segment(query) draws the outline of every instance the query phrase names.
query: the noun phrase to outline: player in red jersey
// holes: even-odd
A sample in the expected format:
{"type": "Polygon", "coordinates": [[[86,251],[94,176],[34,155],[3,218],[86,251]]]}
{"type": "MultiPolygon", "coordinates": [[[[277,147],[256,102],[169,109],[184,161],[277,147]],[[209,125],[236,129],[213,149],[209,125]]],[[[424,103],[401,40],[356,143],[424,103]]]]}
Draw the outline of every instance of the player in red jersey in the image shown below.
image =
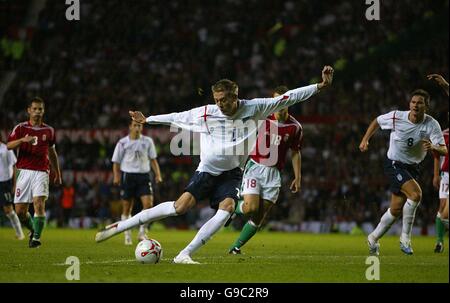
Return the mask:
{"type": "MultiPolygon", "coordinates": [[[[442,253],[444,250],[444,244],[445,226],[448,230],[448,209],[449,187],[449,159],[448,152],[444,157],[440,157],[438,154],[434,153],[434,171],[433,184],[436,189],[439,190],[439,195],[440,203],[438,212],[437,212],[435,225],[436,229],[436,235],[437,239],[434,251],[436,253],[442,253]]],[[[449,94],[449,83],[440,75],[436,74],[432,74],[427,76],[429,80],[434,80],[443,88],[448,96],[449,94]]],[[[447,127],[443,132],[445,142],[448,151],[449,145],[449,130],[447,127]]]]}
{"type": "MultiPolygon", "coordinates": [[[[290,148],[292,151],[292,163],[295,177],[290,186],[293,193],[297,193],[300,189],[301,173],[301,158],[300,149],[303,133],[303,129],[299,122],[289,115],[287,108],[270,115],[259,131],[255,149],[251,154],[245,168],[244,174],[241,187],[243,200],[238,201],[235,212],[237,214],[250,215],[250,218],[243,228],[238,238],[231,246],[229,250],[229,254],[241,254],[240,248],[254,236],[272,207],[277,201],[281,184],[281,178],[280,173],[284,167],[287,153],[290,148]]],[[[288,87],[280,86],[275,89],[273,97],[279,96],[288,91],[288,87]]]]}
{"type": "Polygon", "coordinates": [[[15,149],[17,152],[17,169],[15,195],[14,200],[16,212],[22,224],[26,226],[30,231],[29,246],[31,248],[39,247],[41,244],[40,238],[45,224],[45,202],[49,194],[49,161],[55,173],[54,183],[58,184],[62,184],[60,169],[57,155],[55,147],[55,132],[53,128],[48,125],[43,123],[43,118],[45,110],[45,103],[41,98],[35,97],[29,102],[27,110],[30,120],[16,125],[8,138],[7,148],[11,150],[15,149]],[[32,219],[29,211],[29,203],[33,203],[34,209],[34,218],[32,219]]]}

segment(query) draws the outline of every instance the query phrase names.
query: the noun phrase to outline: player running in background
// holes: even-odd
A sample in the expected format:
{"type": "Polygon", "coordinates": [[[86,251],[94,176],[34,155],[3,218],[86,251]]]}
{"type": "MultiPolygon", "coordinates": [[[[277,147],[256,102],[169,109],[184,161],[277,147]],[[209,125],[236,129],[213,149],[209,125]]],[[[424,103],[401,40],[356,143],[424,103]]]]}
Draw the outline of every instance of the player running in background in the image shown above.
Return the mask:
{"type": "MultiPolygon", "coordinates": [[[[298,121],[288,113],[288,108],[284,108],[268,117],[263,126],[259,131],[255,151],[251,153],[245,169],[241,187],[241,196],[243,196],[243,201],[239,200],[236,206],[235,213],[239,215],[250,214],[250,218],[244,226],[239,236],[229,249],[229,253],[234,254],[241,254],[240,248],[254,236],[269,212],[273,205],[277,202],[281,185],[281,177],[280,173],[284,167],[286,155],[290,148],[292,151],[292,164],[295,177],[290,186],[293,193],[297,193],[300,189],[301,179],[301,156],[300,149],[303,135],[303,131],[302,127],[298,121]],[[275,158],[268,154],[261,154],[258,148],[263,138],[266,144],[276,146],[277,150],[275,158]],[[271,127],[276,127],[278,130],[274,133],[270,131],[271,127]]],[[[288,88],[284,86],[279,86],[274,91],[273,97],[279,96],[287,92],[288,88]]]]}
{"type": "MultiPolygon", "coordinates": [[[[162,179],[159,165],[157,161],[157,155],[155,146],[152,138],[142,135],[143,124],[131,120],[129,126],[129,135],[120,139],[116,145],[112,158],[113,166],[113,184],[117,186],[121,185],[122,213],[121,220],[123,221],[131,217],[133,207],[134,199],[141,200],[143,209],[147,209],[153,207],[153,192],[150,177],[151,168],[155,174],[155,181],[158,183],[162,182],[162,179]]],[[[147,239],[146,232],[146,224],[141,224],[139,228],[138,239],[140,241],[147,239]]],[[[132,245],[131,230],[125,231],[125,245],[132,245]]]]}
{"type": "Polygon", "coordinates": [[[13,202],[12,195],[14,186],[13,185],[13,176],[15,175],[16,169],[15,165],[17,160],[13,152],[7,149],[7,147],[1,140],[2,138],[0,137],[0,206],[2,207],[5,214],[8,218],[10,220],[11,224],[15,231],[17,239],[22,240],[24,239],[24,235],[22,229],[19,219],[13,208],[13,202]]]}
{"type": "Polygon", "coordinates": [[[401,111],[395,110],[379,116],[371,122],[359,146],[360,152],[366,152],[369,147],[369,140],[380,127],[384,130],[390,130],[390,143],[384,165],[384,171],[390,182],[391,198],[390,207],[382,217],[379,224],[372,233],[368,235],[369,254],[379,255],[379,240],[390,228],[399,216],[403,214],[402,231],[400,239],[400,250],[409,255],[414,254],[411,245],[411,233],[416,210],[422,199],[422,190],[417,181],[419,174],[419,165],[424,159],[428,151],[435,152],[441,155],[445,155],[447,151],[439,123],[432,117],[424,113],[429,106],[430,95],[425,91],[419,89],[412,92],[412,96],[409,105],[410,111],[401,111]]]}
{"type": "MultiPolygon", "coordinates": [[[[436,243],[434,251],[436,253],[441,253],[444,251],[444,247],[445,225],[448,230],[448,219],[449,177],[449,159],[448,152],[445,157],[441,157],[437,154],[433,153],[434,157],[434,169],[433,184],[439,192],[439,198],[440,200],[439,209],[436,216],[435,226],[436,230],[436,243]]],[[[427,78],[435,81],[442,87],[448,96],[449,94],[449,84],[441,75],[435,74],[429,74],[427,78]]],[[[448,128],[443,131],[443,134],[447,148],[449,147],[449,130],[448,128]]]]}
{"type": "Polygon", "coordinates": [[[55,147],[55,132],[53,128],[43,122],[43,118],[45,110],[45,105],[42,99],[36,97],[29,102],[27,110],[29,117],[29,121],[23,122],[15,126],[8,139],[7,145],[8,149],[17,149],[17,171],[14,202],[16,212],[22,224],[30,230],[29,247],[33,248],[41,246],[41,236],[45,223],[45,202],[49,194],[49,161],[54,171],[54,182],[58,185],[62,183],[59,163],[55,147]],[[28,211],[30,202],[34,204],[34,217],[33,219],[28,211]]]}
{"type": "MultiPolygon", "coordinates": [[[[449,161],[448,152],[444,157],[440,157],[438,154],[434,153],[434,168],[433,185],[438,189],[439,193],[439,198],[440,202],[438,211],[436,217],[435,225],[436,231],[436,243],[434,251],[436,253],[442,253],[444,250],[444,244],[445,228],[448,227],[448,209],[449,187],[449,161]]],[[[447,148],[448,150],[449,144],[449,130],[448,128],[443,131],[443,134],[447,148]]]]}
{"type": "Polygon", "coordinates": [[[260,125],[269,115],[282,109],[308,99],[324,88],[329,86],[333,79],[333,69],[329,66],[325,66],[322,71],[322,82],[288,91],[280,97],[245,100],[239,100],[238,95],[238,87],[236,83],[226,79],[221,80],[212,86],[212,92],[216,105],[207,105],[184,112],[145,117],[141,112],[130,112],[131,117],[138,122],[169,124],[200,133],[201,150],[200,157],[200,163],[184,192],[177,200],[161,203],[154,207],[143,211],[129,219],[111,225],[96,235],[96,241],[100,242],[140,224],[186,213],[191,208],[199,201],[209,197],[212,209],[218,209],[215,215],[201,227],[194,239],[173,259],[174,263],[193,264],[199,264],[191,259],[191,255],[209,240],[224,224],[234,211],[235,203],[238,199],[238,192],[242,179],[242,169],[256,141],[257,130],[260,125]],[[248,152],[244,150],[246,146],[250,148],[248,152]]]}

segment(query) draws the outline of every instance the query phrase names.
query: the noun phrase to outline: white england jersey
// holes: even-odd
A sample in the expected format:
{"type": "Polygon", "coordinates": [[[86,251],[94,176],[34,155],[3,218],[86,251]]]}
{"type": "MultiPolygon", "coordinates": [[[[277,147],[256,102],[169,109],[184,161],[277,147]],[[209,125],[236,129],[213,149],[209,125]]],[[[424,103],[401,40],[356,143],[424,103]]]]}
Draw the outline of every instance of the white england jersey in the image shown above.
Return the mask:
{"type": "Polygon", "coordinates": [[[0,182],[4,182],[9,180],[12,179],[13,175],[13,166],[16,164],[17,160],[13,152],[14,151],[8,150],[6,145],[0,142],[0,182]]]}
{"type": "Polygon", "coordinates": [[[146,122],[152,124],[170,124],[180,128],[200,133],[200,163],[196,171],[207,172],[213,175],[218,175],[223,172],[231,170],[237,167],[243,168],[249,154],[254,148],[256,141],[257,131],[260,125],[269,115],[282,109],[308,99],[313,95],[318,92],[317,84],[307,86],[295,89],[289,91],[280,96],[272,98],[257,98],[249,100],[238,100],[238,108],[235,114],[229,117],[223,114],[217,105],[207,105],[189,110],[184,112],[151,116],[146,119],[146,122]]]}
{"type": "Polygon", "coordinates": [[[149,159],[155,159],[157,155],[154,143],[152,138],[145,136],[141,135],[139,139],[131,140],[129,136],[124,137],[117,142],[112,158],[112,162],[120,164],[121,171],[128,173],[149,173],[151,168],[149,159]]]}
{"type": "Polygon", "coordinates": [[[416,124],[411,122],[408,118],[410,111],[392,111],[388,113],[377,117],[377,121],[382,130],[391,130],[389,148],[386,156],[391,160],[397,161],[408,164],[417,164],[423,161],[426,155],[426,151],[423,149],[421,140],[426,139],[431,141],[433,145],[445,145],[445,143],[439,123],[432,117],[426,114],[422,122],[416,124]]]}

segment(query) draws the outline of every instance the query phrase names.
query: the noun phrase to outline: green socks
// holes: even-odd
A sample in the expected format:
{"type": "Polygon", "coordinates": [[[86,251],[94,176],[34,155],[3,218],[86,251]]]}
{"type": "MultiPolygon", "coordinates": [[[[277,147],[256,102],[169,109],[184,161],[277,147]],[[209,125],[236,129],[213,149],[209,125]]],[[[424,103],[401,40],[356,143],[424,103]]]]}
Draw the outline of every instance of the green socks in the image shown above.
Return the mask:
{"type": "Polygon", "coordinates": [[[238,238],[233,244],[230,248],[231,249],[235,248],[239,248],[241,247],[253,237],[256,233],[258,229],[258,228],[253,222],[249,221],[244,225],[244,226],[238,238]]]}
{"type": "Polygon", "coordinates": [[[29,212],[28,214],[27,212],[26,217],[26,218],[23,222],[22,220],[20,221],[25,227],[31,231],[34,230],[33,225],[33,220],[29,212]]]}
{"type": "Polygon", "coordinates": [[[437,239],[437,242],[443,243],[444,242],[445,228],[445,227],[439,215],[437,215],[436,218],[435,223],[435,227],[437,239]]]}
{"type": "Polygon", "coordinates": [[[34,232],[34,234],[33,239],[38,240],[40,239],[42,231],[43,231],[45,223],[45,216],[39,217],[35,216],[33,220],[34,232]]]}
{"type": "Polygon", "coordinates": [[[236,205],[235,209],[235,213],[239,215],[243,215],[242,208],[242,206],[244,202],[243,200],[239,200],[236,205]]]}

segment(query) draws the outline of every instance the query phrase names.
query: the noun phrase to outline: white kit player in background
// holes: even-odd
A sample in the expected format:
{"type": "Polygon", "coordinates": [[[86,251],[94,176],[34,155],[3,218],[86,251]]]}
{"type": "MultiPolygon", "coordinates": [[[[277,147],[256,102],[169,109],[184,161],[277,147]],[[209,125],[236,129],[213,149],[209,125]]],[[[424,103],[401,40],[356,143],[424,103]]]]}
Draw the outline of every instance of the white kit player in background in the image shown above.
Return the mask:
{"type": "Polygon", "coordinates": [[[10,220],[11,224],[15,231],[17,239],[22,240],[24,239],[24,235],[22,229],[19,219],[13,208],[13,193],[14,183],[13,177],[15,174],[16,169],[15,165],[17,161],[13,151],[8,150],[6,144],[0,141],[0,206],[2,207],[5,214],[8,218],[10,220]]]}
{"type": "Polygon", "coordinates": [[[445,155],[447,150],[439,123],[432,117],[424,113],[429,106],[430,96],[426,91],[419,89],[413,92],[409,105],[410,111],[401,111],[395,110],[383,115],[378,116],[369,126],[359,146],[360,150],[364,152],[368,150],[370,139],[380,127],[384,130],[390,130],[390,143],[384,165],[384,171],[390,182],[390,189],[392,193],[390,207],[382,217],[379,224],[368,237],[369,253],[375,255],[379,255],[379,245],[378,241],[390,228],[399,216],[403,213],[402,231],[400,239],[400,248],[402,252],[409,255],[414,254],[411,245],[411,233],[417,207],[422,199],[422,190],[418,183],[419,171],[418,165],[423,161],[428,152],[435,152],[441,155],[445,155]]]}
{"type": "Polygon", "coordinates": [[[238,87],[235,82],[225,79],[220,80],[212,86],[213,97],[216,104],[199,107],[185,112],[145,117],[141,112],[130,111],[131,118],[139,123],[162,124],[169,124],[200,133],[200,142],[201,146],[200,163],[184,192],[176,201],[170,201],[162,203],[150,209],[143,211],[131,218],[111,225],[96,234],[95,241],[100,242],[140,224],[186,213],[198,201],[209,198],[212,209],[218,209],[215,215],[201,227],[191,243],[174,258],[174,263],[198,264],[190,256],[209,240],[225,223],[234,211],[235,204],[238,199],[238,192],[242,178],[242,169],[256,141],[256,133],[259,126],[271,114],[300,102],[308,99],[332,83],[334,69],[329,66],[325,66],[322,71],[322,83],[315,84],[291,90],[280,96],[272,98],[258,98],[250,100],[238,99],[238,87]]]}
{"type": "MultiPolygon", "coordinates": [[[[122,212],[121,221],[131,218],[134,200],[141,200],[142,204],[144,210],[152,207],[154,198],[150,175],[151,168],[155,175],[155,182],[161,183],[162,179],[159,165],[157,161],[157,155],[155,145],[152,138],[142,135],[143,126],[142,124],[131,120],[129,126],[129,135],[120,139],[115,148],[112,159],[113,165],[113,184],[121,187],[120,195],[122,200],[122,212]]],[[[139,228],[138,239],[140,241],[147,239],[146,232],[147,224],[141,224],[139,228]]],[[[132,245],[131,230],[125,231],[125,245],[132,245]]]]}

